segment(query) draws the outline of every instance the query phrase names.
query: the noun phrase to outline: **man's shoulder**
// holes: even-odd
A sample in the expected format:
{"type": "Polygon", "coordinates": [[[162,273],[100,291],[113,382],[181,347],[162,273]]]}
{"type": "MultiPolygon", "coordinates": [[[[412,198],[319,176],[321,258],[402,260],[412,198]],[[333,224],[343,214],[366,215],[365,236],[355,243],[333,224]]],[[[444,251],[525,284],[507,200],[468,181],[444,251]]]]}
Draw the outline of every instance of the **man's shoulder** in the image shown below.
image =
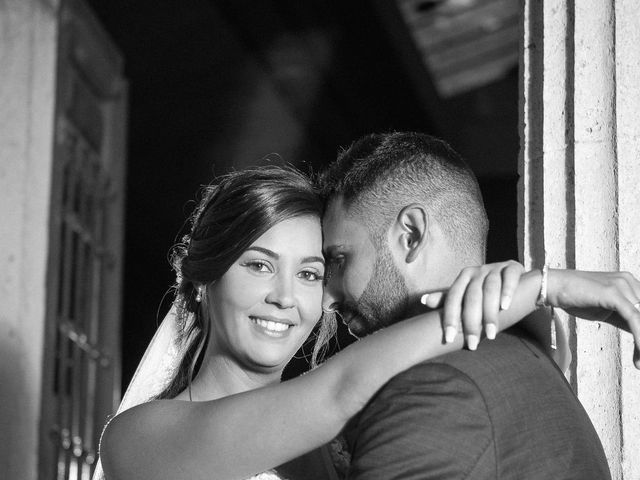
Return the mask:
{"type": "Polygon", "coordinates": [[[353,461],[350,478],[469,478],[469,473],[473,472],[473,478],[495,478],[495,453],[491,418],[482,394],[473,380],[461,370],[447,363],[433,361],[420,364],[395,377],[377,393],[361,413],[348,432],[349,441],[352,447],[353,461]]]}
{"type": "Polygon", "coordinates": [[[476,351],[462,350],[443,355],[416,365],[395,376],[388,384],[393,385],[397,383],[416,381],[423,382],[433,374],[465,377],[472,381],[475,379],[489,381],[497,372],[504,376],[518,375],[522,370],[528,370],[532,367],[538,369],[542,368],[556,376],[560,375],[550,357],[544,353],[540,347],[523,332],[514,329],[501,334],[494,341],[483,340],[476,351]]]}
{"type": "MultiPolygon", "coordinates": [[[[386,402],[399,392],[410,390],[415,394],[419,393],[424,397],[436,396],[425,401],[429,403],[436,401],[448,402],[448,396],[456,395],[456,390],[465,392],[466,396],[481,398],[488,411],[493,413],[494,409],[503,409],[505,398],[510,400],[509,405],[524,404],[532,401],[544,405],[549,404],[544,392],[554,391],[562,395],[564,407],[568,409],[576,409],[577,401],[566,380],[553,361],[535,342],[530,340],[523,332],[515,331],[499,334],[493,341],[483,340],[476,351],[464,350],[444,355],[417,365],[395,376],[378,393],[379,401],[386,402]]],[[[503,418],[508,412],[500,412],[496,414],[503,418]]]]}
{"type": "Polygon", "coordinates": [[[453,355],[423,362],[412,367],[398,374],[391,379],[382,387],[377,396],[391,395],[395,392],[405,393],[409,390],[413,393],[421,392],[428,394],[449,390],[453,393],[464,391],[472,392],[479,390],[473,379],[474,374],[461,367],[456,360],[457,356],[453,355]]]}
{"type": "Polygon", "coordinates": [[[389,462],[389,456],[374,447],[387,440],[393,453],[403,449],[411,453],[399,463],[407,465],[419,458],[427,458],[420,468],[425,469],[438,465],[458,469],[456,475],[432,475],[439,478],[467,478],[458,471],[461,467],[467,473],[473,469],[473,478],[542,478],[564,478],[565,473],[577,468],[581,472],[592,469],[606,478],[606,460],[596,432],[563,375],[542,349],[519,332],[501,333],[495,341],[482,341],[477,351],[462,351],[442,356],[415,366],[394,377],[381,389],[362,412],[358,426],[355,452],[359,468],[373,457],[389,462]],[[461,444],[468,458],[464,461],[445,452],[458,451],[461,444]],[[540,458],[553,459],[543,469],[540,464],[540,458]],[[513,472],[526,472],[523,476],[513,472]]]}

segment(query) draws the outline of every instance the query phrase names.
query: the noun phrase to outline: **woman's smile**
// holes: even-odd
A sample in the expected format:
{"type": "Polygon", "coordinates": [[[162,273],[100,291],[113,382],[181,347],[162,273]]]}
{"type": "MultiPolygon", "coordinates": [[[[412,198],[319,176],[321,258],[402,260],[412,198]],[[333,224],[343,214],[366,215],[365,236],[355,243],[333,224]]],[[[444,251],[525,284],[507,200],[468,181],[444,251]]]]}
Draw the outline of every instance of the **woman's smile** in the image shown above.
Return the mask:
{"type": "Polygon", "coordinates": [[[251,316],[249,317],[253,324],[259,332],[271,337],[281,338],[287,335],[292,327],[294,327],[293,323],[284,319],[280,319],[268,316],[251,316]]]}

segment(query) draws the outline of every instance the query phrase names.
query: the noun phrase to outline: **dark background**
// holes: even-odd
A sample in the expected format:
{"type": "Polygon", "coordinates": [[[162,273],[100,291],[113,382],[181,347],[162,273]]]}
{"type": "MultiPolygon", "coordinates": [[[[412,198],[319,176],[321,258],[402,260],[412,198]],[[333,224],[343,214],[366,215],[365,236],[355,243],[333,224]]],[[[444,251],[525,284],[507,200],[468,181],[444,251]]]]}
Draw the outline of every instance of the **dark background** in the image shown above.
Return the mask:
{"type": "MultiPolygon", "coordinates": [[[[518,141],[518,75],[516,67],[489,84],[445,99],[433,88],[433,82],[396,10],[380,1],[351,0],[262,1],[170,0],[89,0],[89,4],[125,57],[125,74],[129,81],[129,109],[123,343],[123,386],[127,384],[169,301],[160,302],[175,278],[166,259],[170,248],[179,238],[200,186],[209,183],[214,176],[235,168],[267,162],[290,162],[307,171],[318,171],[335,157],[337,150],[366,133],[399,130],[421,131],[444,138],[467,159],[479,178],[491,223],[488,254],[490,261],[517,257],[516,234],[516,197],[518,141]]],[[[423,2],[424,9],[436,2],[423,2]]]]}

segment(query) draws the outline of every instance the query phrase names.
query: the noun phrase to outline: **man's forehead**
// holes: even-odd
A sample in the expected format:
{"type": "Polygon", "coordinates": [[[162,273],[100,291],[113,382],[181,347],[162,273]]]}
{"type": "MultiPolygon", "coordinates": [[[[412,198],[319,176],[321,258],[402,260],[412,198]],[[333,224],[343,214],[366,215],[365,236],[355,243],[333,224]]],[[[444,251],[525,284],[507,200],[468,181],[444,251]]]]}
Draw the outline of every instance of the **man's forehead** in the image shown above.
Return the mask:
{"type": "Polygon", "coordinates": [[[353,245],[362,242],[364,236],[368,237],[368,232],[365,226],[349,215],[342,196],[338,196],[329,200],[322,222],[323,238],[323,249],[326,254],[330,255],[336,251],[346,249],[353,245]]]}
{"type": "Polygon", "coordinates": [[[338,219],[346,217],[347,211],[345,207],[345,203],[342,195],[334,196],[327,200],[326,206],[323,218],[323,223],[328,222],[332,222],[338,219]]]}

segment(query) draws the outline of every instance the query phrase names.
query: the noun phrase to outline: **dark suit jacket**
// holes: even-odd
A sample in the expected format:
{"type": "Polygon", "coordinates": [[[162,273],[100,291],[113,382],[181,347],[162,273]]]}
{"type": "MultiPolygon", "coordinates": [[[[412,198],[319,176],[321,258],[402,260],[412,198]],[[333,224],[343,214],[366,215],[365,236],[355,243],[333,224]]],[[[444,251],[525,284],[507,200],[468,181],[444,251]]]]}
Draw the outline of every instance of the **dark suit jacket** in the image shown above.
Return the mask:
{"type": "Polygon", "coordinates": [[[476,352],[460,351],[418,365],[396,376],[371,400],[347,435],[351,442],[352,460],[348,478],[360,480],[427,479],[581,479],[610,479],[610,474],[601,443],[586,413],[556,365],[534,342],[525,338],[523,332],[512,330],[499,335],[495,341],[483,341],[476,352]]]}
{"type": "Polygon", "coordinates": [[[339,480],[338,474],[334,468],[328,446],[323,446],[276,468],[277,473],[284,478],[288,480],[339,480]]]}

